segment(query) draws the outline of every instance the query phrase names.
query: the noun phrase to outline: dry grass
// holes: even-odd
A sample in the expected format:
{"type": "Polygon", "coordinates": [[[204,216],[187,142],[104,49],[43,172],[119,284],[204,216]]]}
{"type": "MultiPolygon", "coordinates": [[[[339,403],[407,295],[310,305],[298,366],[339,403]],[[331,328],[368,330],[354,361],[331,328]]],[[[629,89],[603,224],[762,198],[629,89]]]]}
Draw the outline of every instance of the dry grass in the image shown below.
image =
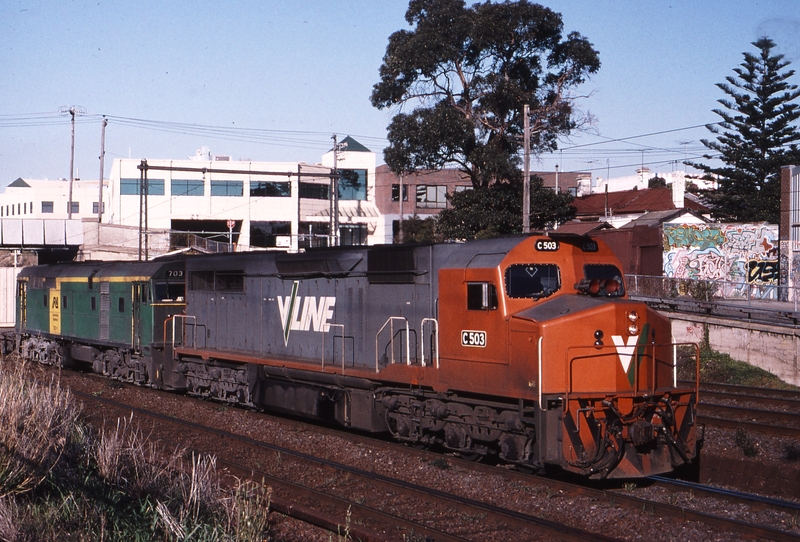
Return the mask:
{"type": "Polygon", "coordinates": [[[96,432],[79,422],[79,410],[69,392],[54,382],[44,386],[24,377],[26,367],[20,363],[1,363],[0,368],[0,541],[21,542],[48,540],[134,540],[263,541],[267,537],[271,488],[248,481],[239,482],[233,489],[223,485],[217,474],[215,457],[207,455],[187,454],[181,449],[165,452],[156,446],[131,418],[121,419],[113,426],[96,432]]]}
{"type": "Polygon", "coordinates": [[[61,388],[57,382],[52,381],[46,387],[24,378],[24,365],[15,365],[9,372],[7,363],[0,372],[0,498],[30,491],[37,487],[54,468],[66,447],[71,435],[75,430],[80,412],[68,391],[61,388]]]}

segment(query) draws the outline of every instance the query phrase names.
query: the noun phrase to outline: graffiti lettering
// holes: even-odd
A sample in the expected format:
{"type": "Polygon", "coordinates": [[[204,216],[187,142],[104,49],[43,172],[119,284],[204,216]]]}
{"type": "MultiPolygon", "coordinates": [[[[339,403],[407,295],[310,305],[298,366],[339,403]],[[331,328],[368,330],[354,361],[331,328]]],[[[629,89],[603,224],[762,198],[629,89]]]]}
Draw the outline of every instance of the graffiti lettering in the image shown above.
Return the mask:
{"type": "Polygon", "coordinates": [[[779,264],[778,260],[749,260],[747,266],[747,282],[750,284],[777,284],[779,273],[779,264]]]}
{"type": "Polygon", "coordinates": [[[725,239],[719,227],[707,227],[703,225],[683,225],[685,226],[664,227],[664,232],[665,242],[667,250],[680,247],[689,247],[700,250],[722,245],[725,239]]]}

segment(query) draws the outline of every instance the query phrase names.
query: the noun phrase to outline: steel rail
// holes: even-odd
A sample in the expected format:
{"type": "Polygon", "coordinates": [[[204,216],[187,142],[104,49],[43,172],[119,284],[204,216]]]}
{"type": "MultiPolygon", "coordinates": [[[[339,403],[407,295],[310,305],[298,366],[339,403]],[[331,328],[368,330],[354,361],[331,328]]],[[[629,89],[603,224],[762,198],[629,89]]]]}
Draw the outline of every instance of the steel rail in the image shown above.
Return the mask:
{"type": "Polygon", "coordinates": [[[560,540],[592,541],[616,541],[617,539],[512,510],[427,487],[363,470],[280,446],[200,424],[117,402],[112,399],[99,397],[79,392],[73,392],[77,395],[121,409],[131,411],[148,417],[237,441],[259,448],[268,450],[365,478],[375,482],[401,489],[407,492],[416,492],[440,501],[445,500],[460,506],[472,509],[476,512],[493,516],[518,528],[544,531],[549,534],[558,536],[560,540]]]}

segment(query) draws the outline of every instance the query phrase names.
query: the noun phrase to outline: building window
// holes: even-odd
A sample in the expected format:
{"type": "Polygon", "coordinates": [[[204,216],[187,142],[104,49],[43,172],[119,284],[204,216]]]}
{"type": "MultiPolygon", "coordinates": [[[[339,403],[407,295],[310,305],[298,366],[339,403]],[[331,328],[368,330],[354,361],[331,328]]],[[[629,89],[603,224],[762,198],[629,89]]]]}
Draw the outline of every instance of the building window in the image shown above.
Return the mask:
{"type": "Polygon", "coordinates": [[[291,197],[291,186],[289,181],[265,181],[263,182],[250,182],[250,197],[291,197]]]}
{"type": "Polygon", "coordinates": [[[303,182],[299,182],[299,197],[309,199],[318,199],[325,200],[329,199],[329,193],[330,193],[328,184],[322,184],[303,182]]]}
{"type": "Polygon", "coordinates": [[[72,214],[76,214],[80,213],[80,202],[76,202],[75,201],[71,202],[67,202],[67,212],[72,214]]]}
{"type": "Polygon", "coordinates": [[[340,226],[339,233],[340,231],[340,244],[343,246],[367,245],[367,237],[368,233],[366,224],[355,224],[353,225],[348,225],[340,226]]]}
{"type": "Polygon", "coordinates": [[[17,215],[21,215],[22,214],[21,209],[21,205],[19,202],[17,205],[17,215]]]}
{"type": "Polygon", "coordinates": [[[367,200],[367,169],[359,169],[345,170],[339,170],[340,177],[338,183],[338,195],[340,200],[367,200]]]}
{"type": "Polygon", "coordinates": [[[24,214],[27,214],[27,201],[24,205],[23,210],[24,210],[24,214]]]}
{"type": "Polygon", "coordinates": [[[211,196],[235,197],[239,197],[243,196],[243,181],[215,181],[211,180],[211,196]]]}
{"type": "Polygon", "coordinates": [[[460,186],[455,186],[453,191],[456,193],[464,192],[464,191],[472,189],[472,186],[464,186],[458,185],[460,186]]]}
{"type": "MultiPolygon", "coordinates": [[[[120,180],[120,195],[139,195],[140,193],[139,187],[141,182],[139,178],[124,178],[120,180]]],[[[148,195],[165,195],[165,183],[164,179],[147,179],[147,189],[148,195]]]]}
{"type": "MultiPolygon", "coordinates": [[[[97,214],[98,212],[98,202],[93,202],[92,212],[93,214],[97,214]]],[[[105,213],[105,202],[103,202],[102,208],[102,212],[105,213]]]]}
{"type": "Polygon", "coordinates": [[[329,242],[330,226],[330,222],[299,222],[298,246],[302,248],[306,248],[327,247],[329,242]]]}
{"type": "Polygon", "coordinates": [[[171,192],[172,196],[204,196],[204,182],[201,180],[191,180],[173,179],[171,182],[171,192]]]}
{"type": "Polygon", "coordinates": [[[270,222],[260,221],[251,221],[250,228],[250,242],[251,246],[262,247],[274,247],[279,246],[279,240],[291,239],[291,222],[285,221],[274,221],[270,222]]]}
{"type": "MultiPolygon", "coordinates": [[[[400,184],[392,184],[391,189],[391,201],[395,202],[399,201],[400,188],[400,184]]],[[[403,201],[408,201],[408,185],[403,184],[403,201]]]]}
{"type": "Polygon", "coordinates": [[[53,213],[54,211],[54,202],[52,201],[42,201],[41,204],[41,212],[44,213],[53,213]]]}
{"type": "Polygon", "coordinates": [[[417,185],[416,192],[417,207],[428,208],[446,208],[446,186],[442,185],[417,185]]]}

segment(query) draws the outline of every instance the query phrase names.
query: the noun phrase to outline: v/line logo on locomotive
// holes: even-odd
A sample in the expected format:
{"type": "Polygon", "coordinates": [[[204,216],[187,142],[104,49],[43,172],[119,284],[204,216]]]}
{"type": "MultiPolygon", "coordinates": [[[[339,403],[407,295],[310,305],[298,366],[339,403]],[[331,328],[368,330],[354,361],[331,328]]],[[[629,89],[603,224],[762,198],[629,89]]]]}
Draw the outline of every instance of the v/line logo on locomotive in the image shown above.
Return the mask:
{"type": "Polygon", "coordinates": [[[306,331],[325,332],[329,331],[330,325],[336,298],[331,296],[322,296],[318,298],[314,296],[297,296],[299,281],[293,281],[291,296],[277,296],[278,305],[283,331],[285,345],[288,345],[290,331],[306,331]]]}

